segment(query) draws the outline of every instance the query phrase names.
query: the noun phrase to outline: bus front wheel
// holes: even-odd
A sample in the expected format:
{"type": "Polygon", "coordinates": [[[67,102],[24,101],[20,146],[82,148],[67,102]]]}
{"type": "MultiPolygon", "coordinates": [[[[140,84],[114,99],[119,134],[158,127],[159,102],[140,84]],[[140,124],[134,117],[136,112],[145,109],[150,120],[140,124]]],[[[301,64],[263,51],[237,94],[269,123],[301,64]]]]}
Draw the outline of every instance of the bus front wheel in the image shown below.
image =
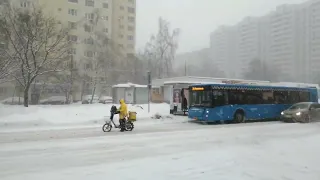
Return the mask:
{"type": "Polygon", "coordinates": [[[243,112],[239,111],[237,111],[234,116],[234,122],[237,123],[243,123],[245,121],[245,117],[243,112]]]}

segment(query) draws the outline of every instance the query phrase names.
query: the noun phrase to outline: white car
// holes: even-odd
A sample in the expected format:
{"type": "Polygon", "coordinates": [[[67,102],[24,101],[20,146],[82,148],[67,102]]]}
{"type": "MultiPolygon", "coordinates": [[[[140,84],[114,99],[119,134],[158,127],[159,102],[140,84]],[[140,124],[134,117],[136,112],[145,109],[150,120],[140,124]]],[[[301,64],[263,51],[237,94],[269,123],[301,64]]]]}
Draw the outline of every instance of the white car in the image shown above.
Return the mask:
{"type": "Polygon", "coordinates": [[[113,103],[113,98],[109,96],[102,96],[101,98],[100,96],[99,103],[108,104],[113,103]]]}
{"type": "MultiPolygon", "coordinates": [[[[93,95],[86,95],[84,96],[83,96],[82,100],[82,104],[90,104],[92,96],[93,95]]],[[[98,103],[99,102],[99,98],[96,94],[95,96],[94,94],[92,104],[98,103]]]]}

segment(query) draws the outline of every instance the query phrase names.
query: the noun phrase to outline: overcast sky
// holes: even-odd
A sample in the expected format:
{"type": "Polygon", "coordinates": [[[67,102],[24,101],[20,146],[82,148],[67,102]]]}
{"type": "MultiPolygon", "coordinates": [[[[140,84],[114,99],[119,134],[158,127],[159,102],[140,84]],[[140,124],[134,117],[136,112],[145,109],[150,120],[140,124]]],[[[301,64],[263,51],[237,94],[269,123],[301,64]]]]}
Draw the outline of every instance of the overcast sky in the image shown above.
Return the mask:
{"type": "Polygon", "coordinates": [[[179,41],[179,52],[187,52],[207,47],[209,47],[209,35],[214,29],[221,25],[233,25],[240,21],[247,16],[260,16],[268,13],[276,8],[276,6],[283,4],[292,4],[304,2],[308,0],[137,0],[137,50],[142,49],[149,38],[151,34],[155,33],[157,30],[158,17],[162,17],[170,22],[172,27],[181,29],[181,33],[179,41]]]}

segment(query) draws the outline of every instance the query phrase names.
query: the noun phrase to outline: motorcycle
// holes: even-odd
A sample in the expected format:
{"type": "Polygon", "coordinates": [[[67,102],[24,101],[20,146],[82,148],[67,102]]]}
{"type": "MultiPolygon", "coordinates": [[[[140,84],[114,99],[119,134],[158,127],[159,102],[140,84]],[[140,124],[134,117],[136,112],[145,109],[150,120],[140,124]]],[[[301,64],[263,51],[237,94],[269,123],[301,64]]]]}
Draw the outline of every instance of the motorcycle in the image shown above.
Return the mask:
{"type": "MultiPolygon", "coordinates": [[[[118,114],[116,106],[112,106],[110,110],[110,120],[106,119],[105,123],[102,127],[103,132],[110,132],[114,126],[114,128],[116,128],[120,129],[121,128],[120,125],[116,125],[114,121],[113,120],[114,115],[117,114],[118,114]]],[[[133,122],[128,119],[128,117],[126,117],[125,120],[125,131],[132,131],[134,128],[134,126],[133,122]]]]}

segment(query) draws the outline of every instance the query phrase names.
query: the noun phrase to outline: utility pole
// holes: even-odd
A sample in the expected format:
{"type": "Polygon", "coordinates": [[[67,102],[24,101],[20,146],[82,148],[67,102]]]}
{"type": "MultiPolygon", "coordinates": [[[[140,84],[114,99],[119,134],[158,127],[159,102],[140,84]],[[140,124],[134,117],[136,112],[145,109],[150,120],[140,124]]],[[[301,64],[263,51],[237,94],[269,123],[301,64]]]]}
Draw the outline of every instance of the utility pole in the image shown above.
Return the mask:
{"type": "Polygon", "coordinates": [[[148,84],[148,113],[150,113],[150,104],[151,96],[150,98],[151,94],[151,87],[152,89],[151,80],[151,72],[149,71],[147,72],[148,84]]]}
{"type": "Polygon", "coordinates": [[[185,60],[185,76],[187,76],[187,60],[185,60]]]}

